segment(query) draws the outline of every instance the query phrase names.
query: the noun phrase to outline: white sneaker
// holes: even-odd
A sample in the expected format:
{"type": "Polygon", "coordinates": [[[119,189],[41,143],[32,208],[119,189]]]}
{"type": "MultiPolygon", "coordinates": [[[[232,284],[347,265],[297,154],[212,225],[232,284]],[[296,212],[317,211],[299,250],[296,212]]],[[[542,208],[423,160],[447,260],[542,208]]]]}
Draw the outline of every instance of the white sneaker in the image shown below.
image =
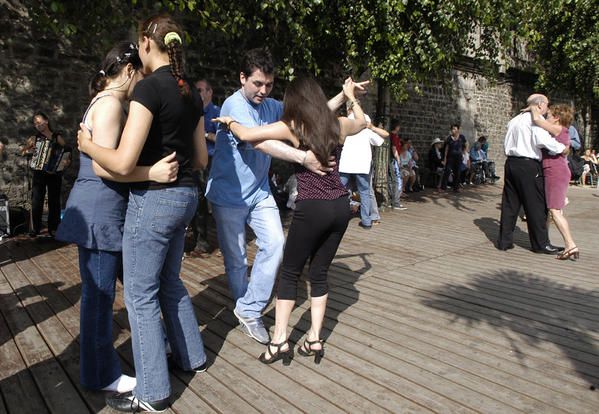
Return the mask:
{"type": "Polygon", "coordinates": [[[106,387],[102,388],[103,391],[108,391],[112,392],[123,393],[131,391],[135,388],[136,384],[136,378],[128,376],[123,374],[112,383],[106,387]]]}
{"type": "Polygon", "coordinates": [[[407,206],[406,208],[405,206],[401,204],[398,206],[393,206],[393,209],[396,210],[401,210],[399,211],[407,210],[407,206]]]}

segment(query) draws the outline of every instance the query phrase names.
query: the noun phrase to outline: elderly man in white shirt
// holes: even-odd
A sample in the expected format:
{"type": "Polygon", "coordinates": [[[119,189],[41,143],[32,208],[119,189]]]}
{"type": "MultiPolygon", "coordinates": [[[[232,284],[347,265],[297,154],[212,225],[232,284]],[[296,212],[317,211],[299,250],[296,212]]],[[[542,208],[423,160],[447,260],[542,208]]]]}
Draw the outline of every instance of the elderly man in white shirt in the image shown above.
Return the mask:
{"type": "MultiPolygon", "coordinates": [[[[547,131],[533,125],[532,118],[530,112],[524,112],[515,117],[509,122],[504,144],[505,153],[507,157],[505,165],[504,186],[502,200],[499,238],[497,244],[498,250],[507,250],[513,248],[513,235],[520,207],[523,206],[527,219],[528,232],[532,250],[537,253],[556,254],[561,249],[550,244],[547,227],[547,214],[542,164],[541,163],[543,148],[555,154],[566,153],[568,149],[549,135],[547,131]]],[[[541,113],[546,114],[549,102],[546,96],[539,94],[532,94],[527,101],[528,105],[538,105],[541,113]]]]}
{"type": "MultiPolygon", "coordinates": [[[[349,189],[349,184],[351,177],[355,178],[358,191],[360,195],[360,210],[361,220],[359,224],[363,229],[370,229],[372,225],[370,186],[371,182],[370,177],[372,156],[371,145],[380,146],[384,142],[383,138],[389,137],[389,133],[383,129],[376,127],[371,123],[371,119],[366,114],[367,127],[355,135],[346,137],[339,162],[339,171],[342,184],[349,189]]],[[[353,119],[353,113],[349,112],[348,117],[353,119]]]]}

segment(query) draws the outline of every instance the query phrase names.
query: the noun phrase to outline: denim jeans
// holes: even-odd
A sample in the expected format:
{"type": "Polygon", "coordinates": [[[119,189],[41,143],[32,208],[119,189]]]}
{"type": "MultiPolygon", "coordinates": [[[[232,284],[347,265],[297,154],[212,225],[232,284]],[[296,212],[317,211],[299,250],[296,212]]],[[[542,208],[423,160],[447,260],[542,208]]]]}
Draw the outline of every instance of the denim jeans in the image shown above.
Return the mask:
{"type": "Polygon", "coordinates": [[[351,177],[355,177],[357,188],[360,195],[360,212],[362,225],[367,226],[371,226],[371,210],[370,187],[370,174],[360,174],[340,173],[340,177],[342,185],[349,189],[348,185],[351,177]]]}
{"type": "Polygon", "coordinates": [[[399,166],[395,158],[392,162],[392,167],[395,180],[391,180],[397,185],[391,190],[392,196],[392,203],[393,207],[400,207],[400,199],[403,189],[403,181],[400,170],[399,166]]]}
{"type": "Polygon", "coordinates": [[[197,187],[172,187],[167,189],[145,190],[131,189],[125,223],[123,242],[123,253],[125,292],[125,300],[129,316],[137,384],[133,394],[143,401],[155,401],[167,398],[171,394],[163,328],[160,317],[162,312],[167,338],[170,344],[174,361],[182,370],[190,370],[204,364],[206,357],[198,325],[189,295],[180,278],[181,259],[183,255],[185,230],[196,210],[198,200],[197,187]]]}
{"type": "Polygon", "coordinates": [[[252,206],[244,207],[232,207],[213,205],[213,215],[216,222],[219,244],[223,256],[229,287],[236,305],[237,312],[242,316],[248,318],[258,318],[270,299],[275,280],[282,258],[285,241],[278,209],[274,199],[272,195],[252,206]],[[250,226],[256,236],[257,249],[249,281],[247,275],[246,224],[250,226]]]}
{"type": "Polygon", "coordinates": [[[115,296],[115,285],[117,276],[122,270],[122,256],[120,252],[113,252],[87,249],[79,246],[79,265],[82,284],[81,293],[80,318],[80,382],[83,387],[94,390],[98,390],[111,384],[121,375],[121,368],[119,358],[114,348],[112,339],[113,315],[113,304],[115,296]]]}
{"type": "Polygon", "coordinates": [[[374,166],[371,166],[370,177],[370,196],[371,204],[370,217],[371,221],[379,220],[381,219],[376,198],[376,197],[373,180],[374,172],[374,166]]]}

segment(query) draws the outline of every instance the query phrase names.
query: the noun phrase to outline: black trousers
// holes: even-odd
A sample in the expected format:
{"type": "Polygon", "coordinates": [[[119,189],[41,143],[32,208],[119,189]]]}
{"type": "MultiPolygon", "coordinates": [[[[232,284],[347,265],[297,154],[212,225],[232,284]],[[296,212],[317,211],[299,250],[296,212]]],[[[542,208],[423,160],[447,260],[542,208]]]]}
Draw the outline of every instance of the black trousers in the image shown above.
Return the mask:
{"type": "Polygon", "coordinates": [[[502,198],[499,238],[497,248],[504,249],[510,247],[513,243],[513,234],[521,205],[526,215],[530,243],[533,250],[539,250],[549,244],[547,225],[547,214],[542,166],[540,162],[528,159],[508,158],[505,164],[504,186],[502,198]]]}
{"type": "Polygon", "coordinates": [[[449,176],[453,171],[453,177],[452,186],[454,190],[458,190],[461,181],[460,166],[462,162],[462,155],[458,156],[460,157],[448,155],[443,178],[442,187],[446,188],[449,176]]]}
{"type": "Polygon", "coordinates": [[[347,196],[334,200],[304,200],[297,202],[292,222],[290,226],[286,243],[277,294],[278,299],[295,300],[297,296],[297,285],[306,261],[310,258],[309,275],[311,290],[311,297],[320,297],[328,294],[328,285],[327,278],[328,270],[340,243],[347,228],[350,216],[350,210],[347,196]]]}
{"type": "Polygon", "coordinates": [[[44,201],[46,193],[46,187],[48,192],[48,216],[47,225],[50,232],[56,231],[60,222],[61,203],[60,198],[62,179],[62,173],[51,174],[43,171],[33,171],[32,184],[32,208],[31,212],[32,226],[32,231],[38,234],[42,228],[42,220],[44,201]]]}

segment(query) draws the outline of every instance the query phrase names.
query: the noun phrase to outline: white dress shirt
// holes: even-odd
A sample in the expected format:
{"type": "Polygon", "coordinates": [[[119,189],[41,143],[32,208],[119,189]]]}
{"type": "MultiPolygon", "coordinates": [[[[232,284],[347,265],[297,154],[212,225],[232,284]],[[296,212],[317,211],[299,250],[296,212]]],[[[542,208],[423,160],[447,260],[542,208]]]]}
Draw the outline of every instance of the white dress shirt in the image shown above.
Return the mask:
{"type": "Polygon", "coordinates": [[[542,148],[546,148],[551,153],[558,154],[564,151],[565,146],[556,140],[545,130],[533,124],[530,112],[525,112],[513,118],[508,124],[508,128],[504,143],[504,150],[506,156],[526,157],[538,160],[542,160],[542,148]]]}

